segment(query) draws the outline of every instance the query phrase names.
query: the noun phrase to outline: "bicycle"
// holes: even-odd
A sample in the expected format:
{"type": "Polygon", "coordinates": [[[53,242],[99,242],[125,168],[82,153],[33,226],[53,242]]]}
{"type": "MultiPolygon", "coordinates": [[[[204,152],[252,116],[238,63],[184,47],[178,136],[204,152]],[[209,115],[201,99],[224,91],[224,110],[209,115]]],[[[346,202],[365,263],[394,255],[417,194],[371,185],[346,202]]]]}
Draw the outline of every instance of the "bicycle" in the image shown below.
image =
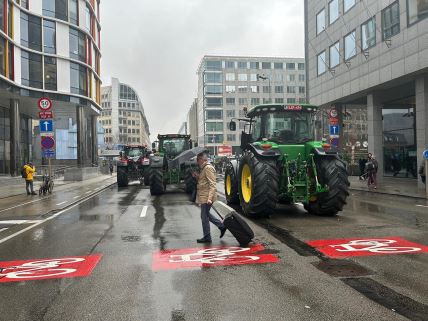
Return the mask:
{"type": "Polygon", "coordinates": [[[54,182],[53,177],[47,174],[44,174],[42,184],[39,189],[39,195],[46,195],[47,193],[51,194],[53,191],[54,186],[54,182]]]}

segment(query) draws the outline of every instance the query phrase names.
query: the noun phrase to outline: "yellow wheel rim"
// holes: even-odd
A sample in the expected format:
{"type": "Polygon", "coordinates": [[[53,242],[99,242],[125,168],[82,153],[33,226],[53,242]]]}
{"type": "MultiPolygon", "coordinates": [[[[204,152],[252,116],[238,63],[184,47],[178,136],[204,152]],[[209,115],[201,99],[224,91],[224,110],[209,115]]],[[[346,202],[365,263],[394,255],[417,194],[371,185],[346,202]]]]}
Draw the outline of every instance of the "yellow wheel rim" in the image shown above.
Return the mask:
{"type": "Polygon", "coordinates": [[[231,190],[232,188],[231,179],[230,175],[227,175],[226,178],[226,193],[228,196],[231,195],[231,190]]]}
{"type": "Polygon", "coordinates": [[[243,198],[246,203],[249,203],[251,199],[252,195],[252,177],[250,167],[246,164],[245,164],[242,170],[241,179],[241,189],[243,198]]]}

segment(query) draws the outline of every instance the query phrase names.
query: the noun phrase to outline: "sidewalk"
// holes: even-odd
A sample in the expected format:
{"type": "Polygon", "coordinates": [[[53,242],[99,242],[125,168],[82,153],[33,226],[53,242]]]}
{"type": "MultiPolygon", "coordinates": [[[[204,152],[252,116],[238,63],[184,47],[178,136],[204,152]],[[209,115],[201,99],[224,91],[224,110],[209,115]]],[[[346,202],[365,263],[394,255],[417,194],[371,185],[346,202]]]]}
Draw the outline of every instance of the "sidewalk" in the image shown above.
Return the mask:
{"type": "MultiPolygon", "coordinates": [[[[25,195],[26,197],[25,183],[24,179],[20,177],[0,176],[0,199],[8,198],[21,195],[25,195]]],[[[63,177],[54,180],[55,185],[54,188],[54,192],[60,190],[71,188],[78,186],[83,186],[87,184],[91,184],[96,182],[114,178],[114,182],[116,179],[116,175],[111,176],[109,175],[99,175],[99,176],[88,180],[76,182],[74,181],[64,181],[63,177]]],[[[40,180],[34,180],[34,190],[37,194],[41,183],[40,180]]]]}
{"type": "MultiPolygon", "coordinates": [[[[418,188],[418,184],[417,180],[399,178],[387,177],[381,177],[380,180],[378,178],[378,184],[377,189],[370,188],[370,191],[374,193],[385,194],[410,197],[415,198],[427,199],[426,198],[425,190],[418,188]]],[[[350,176],[349,180],[351,184],[350,187],[351,190],[365,191],[367,192],[369,190],[367,186],[367,180],[359,180],[359,176],[350,176]]]]}

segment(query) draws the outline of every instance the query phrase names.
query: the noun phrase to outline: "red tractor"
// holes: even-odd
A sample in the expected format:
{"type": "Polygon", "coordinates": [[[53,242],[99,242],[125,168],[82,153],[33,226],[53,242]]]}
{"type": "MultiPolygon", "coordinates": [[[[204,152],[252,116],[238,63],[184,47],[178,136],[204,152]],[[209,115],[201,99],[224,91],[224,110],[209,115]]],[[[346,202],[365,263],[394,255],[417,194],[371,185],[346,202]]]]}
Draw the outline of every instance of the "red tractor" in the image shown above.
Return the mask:
{"type": "Polygon", "coordinates": [[[149,178],[149,170],[150,160],[149,158],[151,153],[146,146],[136,145],[126,145],[123,150],[120,154],[120,159],[117,165],[117,183],[119,187],[124,187],[128,186],[129,181],[139,180],[141,185],[142,184],[147,186],[150,185],[149,178]]]}

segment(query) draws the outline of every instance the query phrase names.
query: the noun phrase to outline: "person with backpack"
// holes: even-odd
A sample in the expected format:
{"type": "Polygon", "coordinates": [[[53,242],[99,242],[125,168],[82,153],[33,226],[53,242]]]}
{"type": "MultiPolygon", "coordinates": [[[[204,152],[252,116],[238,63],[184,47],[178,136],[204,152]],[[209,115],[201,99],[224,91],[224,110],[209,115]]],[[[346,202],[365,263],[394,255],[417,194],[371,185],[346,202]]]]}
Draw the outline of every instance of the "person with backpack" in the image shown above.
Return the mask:
{"type": "Polygon", "coordinates": [[[377,188],[377,179],[378,163],[372,153],[369,153],[365,167],[366,167],[366,171],[368,178],[367,183],[369,189],[372,185],[376,190],[377,188]]]}
{"type": "Polygon", "coordinates": [[[34,174],[36,170],[35,167],[32,162],[30,162],[25,165],[24,165],[21,173],[23,178],[25,178],[26,183],[26,187],[27,195],[38,195],[34,192],[33,179],[33,174],[34,174]]]}

